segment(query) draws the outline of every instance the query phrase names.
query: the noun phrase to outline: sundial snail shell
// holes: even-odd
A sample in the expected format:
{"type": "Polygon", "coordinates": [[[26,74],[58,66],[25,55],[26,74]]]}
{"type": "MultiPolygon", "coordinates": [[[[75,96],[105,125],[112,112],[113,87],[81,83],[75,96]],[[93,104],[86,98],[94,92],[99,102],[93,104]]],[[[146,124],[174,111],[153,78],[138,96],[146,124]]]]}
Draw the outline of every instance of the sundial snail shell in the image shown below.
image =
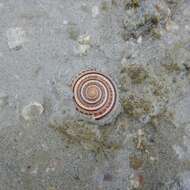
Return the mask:
{"type": "Polygon", "coordinates": [[[78,111],[87,116],[89,116],[95,119],[95,120],[99,120],[103,118],[109,114],[114,108],[116,103],[117,95],[117,93],[115,85],[111,79],[111,78],[107,76],[100,72],[98,72],[94,70],[88,70],[80,73],[74,80],[72,84],[73,96],[77,111],[78,111]]]}

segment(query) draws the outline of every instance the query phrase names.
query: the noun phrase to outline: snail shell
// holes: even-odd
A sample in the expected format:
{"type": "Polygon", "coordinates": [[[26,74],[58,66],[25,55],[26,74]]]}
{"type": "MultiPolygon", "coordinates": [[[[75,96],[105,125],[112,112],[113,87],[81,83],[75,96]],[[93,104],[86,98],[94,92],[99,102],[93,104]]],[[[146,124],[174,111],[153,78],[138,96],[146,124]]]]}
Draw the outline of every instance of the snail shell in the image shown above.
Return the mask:
{"type": "Polygon", "coordinates": [[[100,72],[98,72],[94,70],[88,70],[80,73],[75,79],[72,84],[73,93],[73,97],[76,107],[77,110],[83,114],[87,116],[93,117],[95,120],[99,120],[103,118],[109,114],[114,108],[116,103],[117,97],[117,93],[115,85],[111,79],[111,78],[107,76],[100,72]]]}

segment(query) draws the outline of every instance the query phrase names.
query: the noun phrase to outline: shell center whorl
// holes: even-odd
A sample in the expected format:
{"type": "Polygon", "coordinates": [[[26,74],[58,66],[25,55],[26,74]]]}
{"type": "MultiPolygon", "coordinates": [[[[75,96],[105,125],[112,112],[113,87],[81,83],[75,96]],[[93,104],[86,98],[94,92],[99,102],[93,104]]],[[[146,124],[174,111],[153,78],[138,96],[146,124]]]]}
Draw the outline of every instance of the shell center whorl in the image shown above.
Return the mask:
{"type": "Polygon", "coordinates": [[[91,100],[94,100],[98,98],[100,93],[98,87],[95,85],[90,85],[92,86],[88,86],[86,89],[86,97],[91,100]]]}

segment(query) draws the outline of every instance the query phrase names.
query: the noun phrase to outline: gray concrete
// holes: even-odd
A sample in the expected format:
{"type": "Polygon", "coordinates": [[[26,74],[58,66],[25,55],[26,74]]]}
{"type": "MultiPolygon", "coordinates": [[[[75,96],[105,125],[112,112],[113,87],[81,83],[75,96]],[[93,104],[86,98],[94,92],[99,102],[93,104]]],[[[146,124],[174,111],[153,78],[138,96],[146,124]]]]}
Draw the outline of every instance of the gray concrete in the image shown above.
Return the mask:
{"type": "Polygon", "coordinates": [[[190,190],[190,123],[190,38],[190,0],[149,0],[145,1],[137,0],[37,0],[0,0],[0,190],[132,190],[136,189],[153,190],[190,190]],[[92,68],[105,73],[113,79],[117,86],[121,107],[117,108],[122,112],[117,117],[112,117],[108,125],[102,126],[102,122],[94,124],[85,119],[75,109],[72,97],[71,83],[74,77],[82,70],[92,68]],[[92,134],[91,139],[86,137],[92,134]]]}

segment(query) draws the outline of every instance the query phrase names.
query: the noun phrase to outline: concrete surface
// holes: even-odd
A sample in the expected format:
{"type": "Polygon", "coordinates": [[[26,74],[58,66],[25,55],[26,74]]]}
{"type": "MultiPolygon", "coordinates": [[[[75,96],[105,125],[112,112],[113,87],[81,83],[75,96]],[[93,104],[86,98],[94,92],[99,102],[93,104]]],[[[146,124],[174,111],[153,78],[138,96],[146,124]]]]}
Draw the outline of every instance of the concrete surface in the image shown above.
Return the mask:
{"type": "Polygon", "coordinates": [[[91,0],[0,0],[0,190],[132,190],[136,189],[151,190],[190,190],[190,96],[190,0],[91,0]],[[121,111],[117,118],[113,117],[107,125],[94,124],[83,118],[75,109],[72,98],[71,81],[81,70],[94,68],[109,75],[116,83],[120,97],[121,111]]]}

